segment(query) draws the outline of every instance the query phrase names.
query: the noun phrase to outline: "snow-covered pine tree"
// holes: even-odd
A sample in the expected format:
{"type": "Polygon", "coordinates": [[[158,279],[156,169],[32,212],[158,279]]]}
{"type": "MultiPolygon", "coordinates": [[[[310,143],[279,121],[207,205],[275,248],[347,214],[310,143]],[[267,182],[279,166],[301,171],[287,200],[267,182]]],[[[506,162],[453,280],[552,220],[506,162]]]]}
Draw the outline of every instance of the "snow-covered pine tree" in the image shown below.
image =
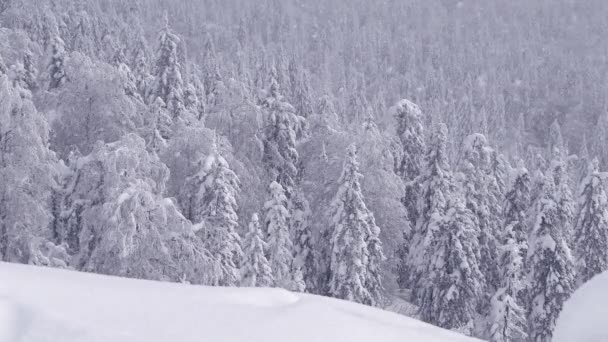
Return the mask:
{"type": "Polygon", "coordinates": [[[182,77],[182,65],[178,56],[180,44],[180,39],[171,29],[167,19],[166,19],[164,28],[160,31],[158,41],[158,46],[156,54],[156,61],[153,75],[155,78],[151,94],[152,98],[148,101],[154,101],[156,97],[160,97],[173,117],[176,118],[180,116],[185,109],[184,98],[184,81],[182,77]]]}
{"type": "Polygon", "coordinates": [[[527,252],[527,242],[529,230],[526,217],[530,205],[531,181],[529,174],[522,161],[519,161],[519,167],[514,170],[513,178],[513,182],[510,189],[505,196],[505,201],[503,219],[503,234],[511,230],[516,243],[520,245],[520,255],[525,259],[527,252]]]}
{"type": "Polygon", "coordinates": [[[65,44],[61,38],[57,35],[53,37],[51,45],[51,56],[50,61],[48,65],[49,83],[49,90],[55,89],[61,86],[66,80],[66,75],[64,66],[66,57],[65,44]]]}
{"type": "Polygon", "coordinates": [[[575,212],[575,201],[572,193],[571,174],[569,170],[568,159],[561,150],[555,149],[553,152],[553,158],[548,170],[550,179],[552,179],[555,185],[556,197],[556,202],[558,206],[558,211],[560,222],[560,226],[564,227],[566,240],[569,246],[572,246],[573,238],[573,223],[575,212]]]}
{"type": "Polygon", "coordinates": [[[361,189],[360,180],[362,176],[359,172],[359,166],[357,160],[356,147],[352,144],[348,149],[341,176],[339,180],[339,188],[330,208],[331,228],[329,278],[329,294],[334,297],[374,306],[380,305],[383,290],[379,270],[379,264],[384,258],[379,238],[379,229],[375,224],[373,213],[367,209],[361,189]]]}
{"type": "Polygon", "coordinates": [[[468,334],[472,333],[479,300],[483,293],[484,279],[479,267],[479,248],[477,238],[477,225],[474,214],[466,207],[464,199],[460,194],[453,192],[444,193],[447,201],[446,211],[438,220],[429,225],[427,256],[424,265],[424,274],[418,283],[419,305],[419,313],[422,320],[447,329],[456,329],[468,334]]]}
{"type": "Polygon", "coordinates": [[[425,159],[425,166],[420,177],[420,195],[418,199],[418,219],[411,235],[409,253],[407,259],[412,295],[411,300],[416,304],[421,304],[420,298],[422,290],[420,285],[426,272],[430,263],[430,245],[433,240],[437,229],[443,222],[448,206],[448,196],[454,192],[455,186],[447,154],[447,127],[443,124],[437,124],[433,131],[428,144],[425,159]]]}
{"type": "Polygon", "coordinates": [[[525,341],[527,337],[527,324],[525,311],[519,301],[521,291],[524,285],[524,273],[523,258],[521,254],[524,246],[518,239],[515,225],[508,225],[501,242],[499,261],[499,266],[502,272],[502,280],[501,285],[492,298],[489,323],[489,340],[492,342],[498,342],[525,341]]]}
{"type": "Polygon", "coordinates": [[[204,228],[199,231],[199,235],[209,250],[219,262],[222,274],[219,279],[218,286],[233,286],[239,282],[239,269],[243,255],[240,236],[237,231],[239,226],[237,213],[238,207],[236,199],[240,190],[240,182],[236,174],[232,171],[227,163],[214,146],[213,151],[202,163],[199,172],[190,178],[184,190],[189,192],[181,196],[188,215],[192,222],[203,224],[204,228]]]}
{"type": "Polygon", "coordinates": [[[575,275],[571,252],[567,242],[568,227],[563,226],[562,216],[555,179],[550,175],[544,179],[542,192],[537,202],[537,214],[535,223],[530,236],[527,258],[527,266],[529,270],[527,294],[530,305],[527,311],[529,330],[529,340],[536,342],[550,342],[556,320],[564,304],[574,289],[575,275]]]}
{"type": "Polygon", "coordinates": [[[276,80],[272,78],[268,96],[262,104],[268,109],[268,113],[264,130],[263,149],[263,161],[267,165],[267,169],[272,180],[280,184],[285,191],[288,199],[291,198],[298,172],[297,166],[299,157],[296,148],[296,134],[302,123],[302,118],[296,115],[293,106],[284,100],[279,90],[279,86],[276,80]]]}
{"type": "Polygon", "coordinates": [[[490,323],[488,336],[492,342],[526,341],[527,335],[527,325],[524,302],[525,275],[524,261],[528,250],[527,242],[528,230],[526,216],[530,198],[530,176],[521,161],[520,166],[515,172],[512,188],[507,192],[503,218],[504,227],[500,241],[499,268],[501,272],[501,284],[491,300],[490,323]]]}
{"type": "Polygon", "coordinates": [[[289,230],[289,212],[287,208],[288,201],[283,188],[278,182],[274,181],[269,186],[270,199],[264,204],[265,216],[265,226],[266,240],[268,245],[267,254],[274,277],[276,286],[289,289],[292,288],[293,246],[289,230]]]}
{"type": "Polygon", "coordinates": [[[271,267],[265,255],[265,251],[267,247],[266,242],[264,242],[259,220],[257,213],[254,213],[249,224],[249,230],[245,238],[244,245],[244,258],[242,270],[242,278],[241,285],[253,287],[269,287],[274,285],[274,280],[271,267]]]}
{"type": "Polygon", "coordinates": [[[314,289],[316,282],[316,271],[314,250],[312,233],[309,221],[310,211],[309,205],[307,200],[304,196],[301,189],[297,188],[291,201],[292,205],[291,210],[291,220],[290,220],[293,237],[294,253],[294,267],[300,270],[302,278],[305,284],[305,289],[311,290],[314,289]]]}
{"type": "Polygon", "coordinates": [[[496,180],[490,171],[490,165],[492,150],[488,145],[485,136],[478,134],[472,134],[464,140],[464,158],[461,170],[464,176],[463,189],[467,208],[476,215],[477,232],[481,257],[479,266],[485,278],[485,297],[482,302],[487,307],[489,300],[500,284],[500,280],[498,266],[497,235],[501,210],[498,208],[502,203],[502,198],[497,198],[498,190],[496,180]]]}
{"type": "Polygon", "coordinates": [[[575,232],[575,253],[578,279],[581,284],[589,280],[594,276],[608,269],[608,195],[606,189],[606,174],[599,172],[599,162],[596,157],[589,165],[587,177],[583,181],[580,187],[578,203],[579,209],[576,221],[575,232]]]}
{"type": "Polygon", "coordinates": [[[408,253],[412,230],[416,223],[418,218],[417,203],[420,192],[420,177],[424,163],[424,156],[425,150],[422,112],[416,104],[404,99],[400,101],[389,110],[397,121],[397,135],[401,144],[400,159],[396,170],[403,181],[405,185],[404,195],[402,201],[407,211],[407,217],[410,227],[404,228],[404,242],[398,253],[401,259],[397,270],[398,282],[400,286],[405,288],[413,286],[408,282],[410,278],[406,260],[408,253]]]}
{"type": "Polygon", "coordinates": [[[370,212],[368,216],[368,224],[369,230],[367,233],[366,241],[369,255],[367,268],[366,283],[365,285],[371,296],[373,305],[378,306],[383,306],[385,288],[382,281],[382,264],[386,259],[383,250],[383,246],[380,237],[380,228],[376,225],[374,215],[370,212]]]}
{"type": "Polygon", "coordinates": [[[142,33],[136,43],[132,52],[131,68],[132,68],[135,81],[135,85],[140,95],[144,101],[150,101],[150,93],[153,81],[153,77],[150,73],[148,48],[147,43],[142,33]]]}

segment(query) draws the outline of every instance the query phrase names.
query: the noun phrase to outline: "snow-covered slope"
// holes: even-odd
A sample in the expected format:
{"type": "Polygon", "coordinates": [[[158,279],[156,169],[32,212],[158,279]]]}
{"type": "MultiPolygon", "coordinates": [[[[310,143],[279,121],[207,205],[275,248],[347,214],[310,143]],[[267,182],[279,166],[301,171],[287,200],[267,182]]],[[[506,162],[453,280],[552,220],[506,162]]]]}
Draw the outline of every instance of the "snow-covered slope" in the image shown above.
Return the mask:
{"type": "Polygon", "coordinates": [[[554,333],[553,342],[604,342],[608,341],[608,271],[596,276],[579,288],[565,304],[563,309],[558,319],[554,333]]]}
{"type": "Polygon", "coordinates": [[[216,288],[126,279],[46,268],[0,263],[0,342],[47,342],[51,341],[72,342],[195,342],[207,341],[214,342],[286,342],[358,341],[459,342],[472,342],[477,341],[403,316],[343,301],[315,296],[298,294],[276,289],[216,288]]]}

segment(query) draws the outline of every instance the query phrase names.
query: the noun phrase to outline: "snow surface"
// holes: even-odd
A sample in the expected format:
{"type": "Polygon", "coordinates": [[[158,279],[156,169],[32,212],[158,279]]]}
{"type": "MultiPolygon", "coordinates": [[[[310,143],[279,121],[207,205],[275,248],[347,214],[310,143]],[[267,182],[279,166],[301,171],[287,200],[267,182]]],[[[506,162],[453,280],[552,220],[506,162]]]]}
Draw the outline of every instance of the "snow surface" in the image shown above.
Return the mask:
{"type": "Polygon", "coordinates": [[[0,263],[0,342],[47,342],[51,341],[72,342],[158,342],[163,341],[188,342],[192,341],[231,342],[241,341],[252,342],[311,342],[368,341],[449,342],[473,342],[477,340],[431,326],[410,318],[353,303],[310,295],[298,294],[278,289],[234,288],[206,287],[128,279],[39,267],[0,263]]]}
{"type": "Polygon", "coordinates": [[[596,276],[586,283],[581,286],[570,298],[565,304],[563,309],[557,321],[555,330],[553,336],[553,342],[608,342],[608,326],[607,322],[608,314],[608,271],[596,276]]]}

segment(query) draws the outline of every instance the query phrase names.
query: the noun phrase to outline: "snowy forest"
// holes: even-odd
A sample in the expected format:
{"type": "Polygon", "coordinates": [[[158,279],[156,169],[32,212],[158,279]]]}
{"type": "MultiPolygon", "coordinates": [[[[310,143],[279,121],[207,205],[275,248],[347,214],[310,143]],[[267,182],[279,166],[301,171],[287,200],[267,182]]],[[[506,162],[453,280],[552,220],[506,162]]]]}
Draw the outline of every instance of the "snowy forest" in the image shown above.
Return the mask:
{"type": "Polygon", "coordinates": [[[608,267],[608,170],[608,2],[601,0],[135,0],[0,0],[0,261],[47,266],[125,277],[213,286],[274,287],[344,299],[405,314],[437,326],[494,342],[549,342],[562,306],[575,289],[608,267]]]}

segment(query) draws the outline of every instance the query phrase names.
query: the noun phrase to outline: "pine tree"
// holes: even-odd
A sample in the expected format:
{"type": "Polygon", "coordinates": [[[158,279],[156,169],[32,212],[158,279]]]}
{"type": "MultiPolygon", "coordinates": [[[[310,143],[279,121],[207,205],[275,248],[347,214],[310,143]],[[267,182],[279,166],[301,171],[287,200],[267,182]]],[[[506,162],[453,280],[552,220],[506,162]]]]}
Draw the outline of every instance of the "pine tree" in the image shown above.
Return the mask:
{"type": "Polygon", "coordinates": [[[52,41],[51,48],[51,53],[52,53],[50,62],[48,66],[48,71],[50,79],[49,84],[49,90],[55,89],[61,86],[66,80],[65,66],[64,66],[66,57],[65,44],[59,36],[55,36],[52,41]]]}
{"type": "Polygon", "coordinates": [[[242,280],[241,284],[244,286],[256,287],[271,287],[274,283],[274,279],[272,274],[272,270],[267,259],[266,260],[265,251],[268,245],[264,242],[259,220],[257,213],[254,213],[249,224],[249,231],[245,237],[244,246],[244,258],[242,272],[242,280]]]}
{"type": "Polygon", "coordinates": [[[579,207],[575,229],[575,251],[577,271],[579,282],[583,283],[589,280],[594,276],[608,269],[608,195],[606,191],[606,175],[599,172],[599,162],[597,158],[590,163],[587,176],[582,182],[578,201],[579,207]]]}
{"type": "Polygon", "coordinates": [[[295,266],[300,270],[306,289],[311,292],[314,288],[316,283],[316,272],[314,250],[312,233],[309,221],[310,209],[307,201],[304,197],[301,189],[296,189],[295,193],[292,199],[291,218],[290,222],[293,231],[294,261],[295,266]]]}
{"type": "Polygon", "coordinates": [[[489,337],[492,342],[524,341],[527,337],[527,325],[524,306],[525,269],[524,262],[527,252],[527,236],[528,232],[526,214],[529,205],[530,183],[528,172],[521,164],[515,174],[512,187],[506,196],[506,203],[504,213],[504,230],[502,235],[499,259],[499,268],[501,272],[501,284],[492,299],[489,337]]]}
{"type": "Polygon", "coordinates": [[[498,198],[499,194],[497,182],[490,171],[490,166],[492,150],[487,144],[486,137],[478,133],[466,137],[464,144],[464,160],[461,170],[465,177],[463,187],[467,208],[475,214],[481,258],[480,267],[486,281],[485,297],[489,300],[499,286],[498,256],[497,251],[498,244],[496,238],[498,230],[500,209],[502,198],[498,198]]]}
{"type": "Polygon", "coordinates": [[[568,161],[567,159],[561,150],[555,149],[553,152],[553,159],[549,167],[549,176],[554,182],[556,194],[555,193],[556,202],[558,206],[559,222],[560,226],[565,227],[565,237],[569,246],[572,246],[573,233],[573,223],[575,212],[575,202],[572,193],[572,189],[568,161]]]}
{"type": "Polygon", "coordinates": [[[287,199],[283,188],[278,182],[272,182],[269,187],[270,195],[270,199],[264,204],[265,216],[266,240],[268,244],[267,253],[271,268],[274,273],[275,282],[276,286],[282,287],[287,289],[292,288],[293,246],[289,231],[289,213],[287,207],[287,199]]]}
{"type": "Polygon", "coordinates": [[[507,193],[505,197],[506,198],[503,217],[504,221],[504,232],[511,231],[516,243],[520,245],[520,256],[525,259],[527,252],[527,241],[529,229],[528,229],[526,216],[530,205],[531,181],[528,171],[523,165],[523,162],[520,161],[520,165],[515,171],[513,183],[510,190],[507,193]]]}
{"type": "Polygon", "coordinates": [[[379,271],[379,264],[384,259],[379,238],[379,229],[375,224],[372,213],[368,210],[361,192],[360,180],[362,176],[359,172],[355,145],[351,145],[348,150],[339,182],[340,186],[330,209],[332,220],[331,227],[329,279],[329,294],[334,297],[348,300],[369,305],[379,305],[383,291],[379,271]]]}
{"type": "Polygon", "coordinates": [[[455,186],[452,173],[448,161],[446,152],[447,134],[447,127],[443,124],[438,124],[435,128],[430,139],[425,157],[425,165],[423,173],[420,178],[421,189],[417,207],[419,215],[411,236],[409,253],[407,258],[412,295],[412,301],[420,305],[420,283],[430,263],[430,245],[433,240],[436,229],[440,226],[447,211],[449,194],[453,193],[455,186]]]}
{"type": "Polygon", "coordinates": [[[299,157],[296,148],[296,135],[301,123],[301,118],[296,115],[294,109],[289,103],[285,102],[279,91],[279,86],[276,80],[272,79],[269,91],[269,95],[263,104],[268,110],[268,115],[264,132],[263,149],[264,151],[263,160],[266,165],[272,180],[277,182],[282,186],[286,193],[288,199],[290,199],[294,188],[295,182],[298,172],[297,166],[299,157]]]}
{"type": "Polygon", "coordinates": [[[185,109],[184,100],[184,82],[182,76],[182,65],[178,57],[180,42],[179,37],[173,33],[169,26],[168,21],[166,21],[165,26],[160,32],[158,40],[158,46],[156,54],[156,62],[153,75],[155,79],[150,101],[154,101],[158,96],[162,99],[167,108],[174,118],[179,117],[185,109]]]}
{"type": "Polygon", "coordinates": [[[454,193],[446,193],[448,203],[443,217],[429,226],[428,258],[424,265],[424,275],[419,282],[419,313],[422,320],[449,329],[455,329],[471,332],[476,314],[476,310],[479,299],[482,294],[484,279],[479,267],[479,247],[476,240],[477,228],[473,213],[466,208],[464,199],[454,193]]]}
{"type": "Polygon", "coordinates": [[[559,204],[558,191],[555,180],[549,175],[543,183],[543,190],[537,202],[537,212],[536,221],[531,233],[527,261],[529,270],[527,295],[531,304],[527,310],[529,329],[529,337],[532,342],[550,342],[556,320],[564,304],[574,289],[574,269],[570,249],[567,243],[567,227],[563,225],[561,209],[559,204]]]}
{"type": "Polygon", "coordinates": [[[521,254],[524,246],[519,241],[513,225],[509,225],[502,240],[501,251],[499,261],[499,265],[502,272],[502,279],[501,286],[496,292],[492,299],[491,304],[490,329],[489,334],[490,341],[495,342],[526,341],[527,336],[527,325],[525,311],[520,304],[519,300],[524,280],[524,275],[523,258],[521,254]]]}
{"type": "Polygon", "coordinates": [[[240,190],[240,182],[236,174],[230,169],[228,164],[218,152],[215,146],[212,155],[208,157],[204,164],[200,187],[194,195],[197,200],[199,207],[195,209],[205,226],[205,233],[202,237],[206,244],[209,251],[218,259],[222,274],[217,285],[224,286],[232,286],[238,283],[239,279],[238,271],[243,255],[240,237],[237,232],[239,226],[237,213],[238,209],[236,198],[240,190]]]}

